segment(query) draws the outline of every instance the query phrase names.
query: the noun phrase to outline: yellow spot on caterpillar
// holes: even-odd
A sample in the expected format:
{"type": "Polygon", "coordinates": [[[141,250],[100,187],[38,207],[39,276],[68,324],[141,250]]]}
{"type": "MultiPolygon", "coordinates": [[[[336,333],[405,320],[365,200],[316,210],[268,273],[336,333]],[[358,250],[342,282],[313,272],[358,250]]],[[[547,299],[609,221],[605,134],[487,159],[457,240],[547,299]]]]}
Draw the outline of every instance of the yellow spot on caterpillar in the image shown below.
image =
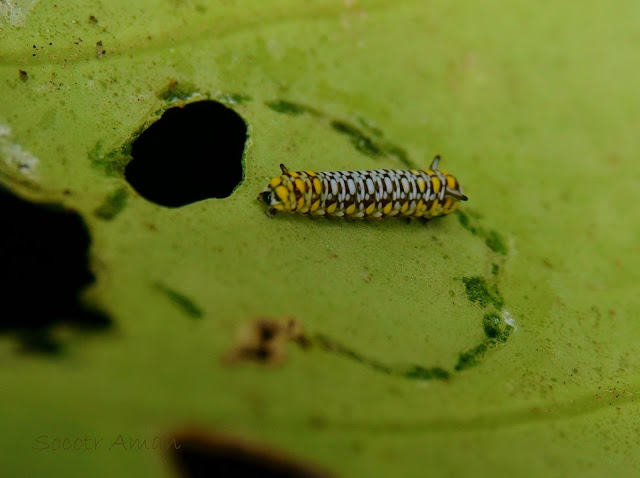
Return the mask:
{"type": "Polygon", "coordinates": [[[333,203],[327,207],[327,213],[330,214],[334,213],[337,208],[337,203],[333,203]]]}
{"type": "Polygon", "coordinates": [[[270,182],[270,186],[274,188],[278,186],[282,183],[282,181],[281,177],[274,177],[270,182]]]}
{"type": "Polygon", "coordinates": [[[303,194],[306,190],[306,186],[304,182],[301,179],[297,178],[295,180],[295,184],[298,190],[302,192],[303,194]]]}
{"type": "Polygon", "coordinates": [[[297,208],[300,209],[303,207],[305,200],[304,196],[301,196],[298,201],[297,204],[297,208]]]}
{"type": "Polygon", "coordinates": [[[281,185],[277,187],[276,186],[275,192],[278,197],[283,201],[287,200],[288,196],[288,193],[287,188],[281,185]]]}
{"type": "Polygon", "coordinates": [[[294,185],[292,181],[288,181],[287,183],[286,181],[286,186],[289,191],[293,192],[294,188],[294,185]]]}
{"type": "Polygon", "coordinates": [[[432,179],[433,190],[435,194],[439,194],[438,193],[440,190],[440,181],[437,176],[433,176],[432,179]]]}
{"type": "Polygon", "coordinates": [[[393,206],[393,203],[391,202],[389,202],[383,209],[384,214],[388,214],[390,213],[393,206]]]}
{"type": "Polygon", "coordinates": [[[422,193],[424,193],[426,188],[426,184],[423,178],[418,178],[417,182],[419,190],[422,193]]]}
{"type": "Polygon", "coordinates": [[[365,212],[367,215],[371,215],[375,210],[375,203],[371,203],[366,209],[365,212]]]}
{"type": "Polygon", "coordinates": [[[312,204],[311,209],[312,212],[316,211],[319,208],[320,204],[320,200],[317,200],[312,204]]]}
{"type": "Polygon", "coordinates": [[[401,213],[403,213],[407,211],[409,204],[409,203],[407,200],[402,206],[400,210],[401,213]]]}
{"type": "Polygon", "coordinates": [[[439,200],[435,200],[432,205],[430,209],[430,212],[435,212],[440,206],[440,205],[438,201],[439,200]]]}
{"type": "Polygon", "coordinates": [[[447,181],[447,186],[451,189],[455,189],[456,183],[456,181],[454,177],[449,175],[446,177],[447,181]]]}
{"type": "Polygon", "coordinates": [[[296,172],[291,172],[287,173],[293,178],[298,178],[299,176],[300,175],[296,172]]]}
{"type": "Polygon", "coordinates": [[[355,204],[351,204],[346,210],[346,214],[350,215],[354,213],[356,209],[356,205],[355,204]]]}
{"type": "Polygon", "coordinates": [[[308,173],[306,174],[312,177],[316,177],[316,173],[312,171],[308,170],[304,172],[308,173]]]}
{"type": "Polygon", "coordinates": [[[316,178],[314,178],[313,181],[313,186],[316,194],[320,194],[322,191],[322,184],[320,180],[316,178]]]}

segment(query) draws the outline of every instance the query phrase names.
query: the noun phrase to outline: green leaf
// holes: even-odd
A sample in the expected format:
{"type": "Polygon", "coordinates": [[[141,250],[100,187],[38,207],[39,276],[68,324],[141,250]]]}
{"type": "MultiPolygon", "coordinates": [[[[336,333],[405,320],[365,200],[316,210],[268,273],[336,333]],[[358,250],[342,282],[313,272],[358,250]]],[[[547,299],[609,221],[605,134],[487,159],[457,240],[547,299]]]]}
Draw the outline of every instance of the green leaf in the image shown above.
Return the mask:
{"type": "MultiPolygon", "coordinates": [[[[640,308],[638,285],[640,229],[637,210],[640,194],[637,34],[640,4],[627,0],[613,8],[606,2],[513,3],[506,0],[473,3],[352,1],[174,2],[0,2],[0,183],[14,194],[37,203],[57,204],[82,216],[91,235],[90,268],[97,281],[79,294],[81,305],[107,313],[113,327],[89,333],[73,322],[59,319],[37,336],[53,353],[22,352],[19,327],[0,328],[3,475],[11,476],[133,476],[176,476],[166,448],[138,449],[139,443],[192,426],[234,443],[235,437],[343,476],[506,476],[638,474],[640,467],[637,450],[640,308]],[[441,167],[457,175],[469,199],[456,215],[421,223],[390,219],[375,224],[279,215],[270,220],[256,197],[283,163],[293,171],[425,167],[440,153],[441,167]],[[125,174],[137,137],[169,109],[200,101],[216,101],[235,111],[249,127],[243,159],[226,157],[211,118],[211,145],[201,151],[215,165],[211,181],[225,180],[225,165],[242,160],[243,180],[230,196],[169,208],[150,202],[128,183],[125,174]],[[291,317],[303,327],[304,340],[285,335],[257,336],[258,358],[277,352],[284,363],[228,363],[224,360],[248,322],[291,317]],[[51,449],[66,438],[83,449],[51,449]]],[[[175,157],[176,179],[191,157],[175,157]]],[[[169,140],[186,148],[193,139],[175,134],[169,140]]],[[[3,291],[11,291],[12,279],[5,274],[3,291]]],[[[34,286],[33,302],[47,295],[34,286]]]]}

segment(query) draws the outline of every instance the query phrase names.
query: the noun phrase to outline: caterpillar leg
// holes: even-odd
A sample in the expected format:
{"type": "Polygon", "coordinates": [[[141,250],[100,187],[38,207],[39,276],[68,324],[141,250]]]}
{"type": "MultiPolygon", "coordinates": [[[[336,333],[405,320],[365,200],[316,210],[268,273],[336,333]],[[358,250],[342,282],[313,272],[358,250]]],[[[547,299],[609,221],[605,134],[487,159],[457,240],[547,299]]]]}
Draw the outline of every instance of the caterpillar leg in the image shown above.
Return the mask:
{"type": "Polygon", "coordinates": [[[265,210],[265,215],[270,218],[272,218],[276,215],[277,211],[275,208],[269,208],[265,210]]]}

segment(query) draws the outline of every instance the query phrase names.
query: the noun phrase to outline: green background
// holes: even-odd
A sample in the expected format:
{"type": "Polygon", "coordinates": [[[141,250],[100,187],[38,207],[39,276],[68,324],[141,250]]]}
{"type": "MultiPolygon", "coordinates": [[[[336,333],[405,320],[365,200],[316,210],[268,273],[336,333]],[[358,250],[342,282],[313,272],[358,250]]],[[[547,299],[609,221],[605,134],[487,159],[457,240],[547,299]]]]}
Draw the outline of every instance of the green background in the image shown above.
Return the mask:
{"type": "Polygon", "coordinates": [[[161,450],[34,450],[36,437],[152,438],[189,425],[262,443],[345,476],[634,475],[640,472],[639,331],[640,167],[637,160],[640,119],[640,5],[637,1],[545,2],[346,1],[194,2],[177,0],[161,2],[0,2],[0,180],[15,193],[35,201],[59,202],[83,215],[92,236],[91,265],[98,281],[83,296],[109,314],[116,325],[107,333],[85,334],[65,325],[52,331],[65,347],[58,357],[20,353],[13,333],[0,334],[2,476],[120,476],[174,476],[161,450]],[[381,145],[400,145],[414,164],[427,167],[435,153],[443,155],[441,167],[457,175],[470,199],[460,209],[465,213],[423,223],[395,220],[351,223],[281,215],[269,220],[255,198],[283,161],[291,169],[333,170],[403,167],[388,147],[382,155],[363,154],[330,121],[355,124],[381,145]],[[203,99],[220,99],[242,116],[249,128],[242,183],[231,196],[168,210],[136,195],[120,173],[126,156],[115,154],[169,107],[203,99]],[[310,337],[327,337],[354,353],[336,353],[316,343],[306,350],[289,343],[283,366],[225,365],[221,360],[232,347],[238,326],[253,318],[297,317],[310,337]],[[472,366],[456,371],[461,355],[487,342],[482,317],[493,311],[514,321],[515,328],[504,343],[494,344],[472,366]],[[501,303],[484,305],[469,287],[469,278],[482,278],[501,303]],[[124,187],[126,205],[109,219],[95,212],[124,187]],[[293,114],[268,106],[280,100],[308,106],[321,114],[293,114]],[[415,376],[416,365],[447,370],[447,381],[415,376]],[[203,313],[198,320],[162,286],[190,299],[203,313]],[[165,92],[174,81],[186,88],[177,98],[165,92]],[[26,158],[34,166],[25,173],[15,166],[26,158]],[[106,53],[97,57],[98,40],[106,53]]]}

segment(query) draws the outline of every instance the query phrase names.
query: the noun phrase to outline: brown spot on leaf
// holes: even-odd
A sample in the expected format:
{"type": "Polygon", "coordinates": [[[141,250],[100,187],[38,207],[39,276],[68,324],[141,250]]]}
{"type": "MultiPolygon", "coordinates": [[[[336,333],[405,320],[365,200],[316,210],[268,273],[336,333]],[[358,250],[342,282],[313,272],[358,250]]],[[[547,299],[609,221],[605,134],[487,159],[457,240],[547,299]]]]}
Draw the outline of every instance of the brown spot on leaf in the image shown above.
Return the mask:
{"type": "Polygon", "coordinates": [[[309,463],[267,446],[241,439],[218,434],[211,434],[196,430],[189,430],[173,434],[172,439],[176,446],[168,448],[170,458],[178,470],[180,476],[189,478],[218,476],[223,477],[246,477],[250,476],[276,478],[325,478],[336,476],[317,465],[309,463]]]}
{"type": "Polygon", "coordinates": [[[98,41],[97,43],[96,41],[96,50],[97,56],[98,58],[102,58],[105,53],[106,55],[106,50],[103,49],[103,46],[102,41],[98,41]]]}
{"type": "Polygon", "coordinates": [[[607,158],[607,162],[612,166],[619,166],[621,162],[620,156],[616,153],[611,153],[607,158]]]}
{"type": "Polygon", "coordinates": [[[228,364],[236,364],[244,362],[255,362],[267,365],[278,365],[286,361],[287,355],[286,347],[288,342],[292,341],[305,348],[309,346],[311,342],[304,334],[302,324],[298,319],[291,317],[281,319],[261,318],[252,320],[241,325],[238,329],[236,336],[236,345],[227,354],[224,358],[224,362],[228,364]]]}

